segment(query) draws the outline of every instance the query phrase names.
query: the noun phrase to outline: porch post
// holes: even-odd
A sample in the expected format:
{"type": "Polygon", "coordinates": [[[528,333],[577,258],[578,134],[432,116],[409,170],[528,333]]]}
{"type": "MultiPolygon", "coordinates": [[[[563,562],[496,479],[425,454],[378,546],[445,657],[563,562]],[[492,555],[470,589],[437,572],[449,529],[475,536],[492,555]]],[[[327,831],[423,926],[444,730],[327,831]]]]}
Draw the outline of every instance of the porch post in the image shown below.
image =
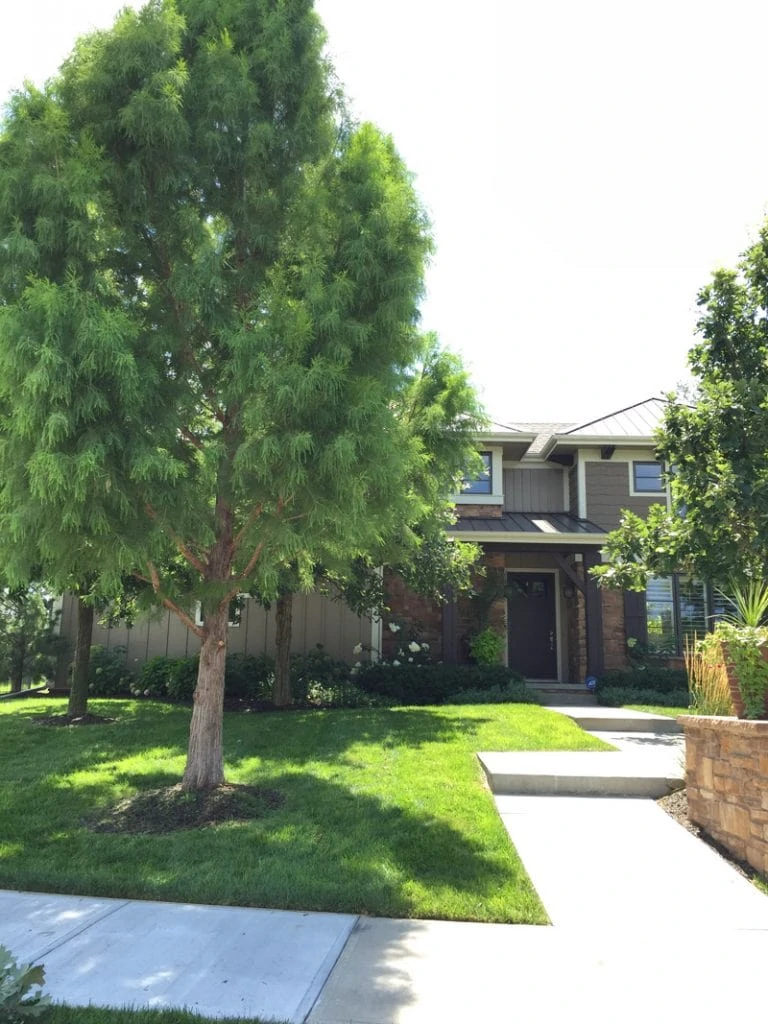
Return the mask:
{"type": "Polygon", "coordinates": [[[597,676],[602,674],[604,666],[603,652],[602,619],[602,600],[600,590],[597,584],[589,574],[589,570],[601,562],[599,551],[589,550],[584,552],[583,559],[586,586],[585,599],[585,608],[587,651],[587,674],[597,676]]]}
{"type": "Polygon", "coordinates": [[[457,630],[458,620],[456,599],[452,587],[447,587],[445,593],[442,608],[442,661],[447,664],[456,664],[458,659],[457,654],[457,630]]]}

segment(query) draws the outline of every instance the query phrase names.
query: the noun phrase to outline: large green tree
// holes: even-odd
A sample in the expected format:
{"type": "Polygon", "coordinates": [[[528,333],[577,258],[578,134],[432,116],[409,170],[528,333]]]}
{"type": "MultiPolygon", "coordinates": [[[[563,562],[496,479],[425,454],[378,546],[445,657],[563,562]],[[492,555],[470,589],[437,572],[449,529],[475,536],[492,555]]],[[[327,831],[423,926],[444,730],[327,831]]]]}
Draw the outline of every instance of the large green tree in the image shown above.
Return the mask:
{"type": "Polygon", "coordinates": [[[718,270],[697,298],[702,310],[697,329],[702,339],[690,350],[689,364],[697,385],[690,394],[671,396],[663,424],[657,436],[657,454],[667,465],[671,492],[671,510],[655,505],[646,521],[625,512],[620,529],[610,536],[607,548],[608,563],[596,570],[606,584],[637,589],[644,586],[648,573],[666,574],[680,569],[723,585],[737,577],[764,577],[768,560],[768,223],[760,231],[757,241],[743,254],[735,270],[718,270]]]}
{"type": "Polygon", "coordinates": [[[233,596],[254,586],[263,595],[277,594],[281,566],[291,561],[309,564],[330,549],[347,558],[364,553],[411,517],[422,498],[409,482],[423,449],[397,413],[398,399],[428,344],[416,329],[425,260],[431,248],[426,220],[393,142],[370,125],[354,126],[346,120],[339,91],[322,53],[324,34],[308,0],[153,0],[139,12],[124,11],[111,29],[82,38],[59,74],[41,92],[29,87],[13,99],[0,138],[0,500],[6,534],[21,546],[30,535],[14,495],[19,491],[42,534],[33,540],[59,565],[70,542],[83,536],[105,591],[127,570],[149,581],[157,598],[201,638],[201,657],[183,785],[189,789],[217,786],[223,779],[222,706],[228,606],[233,596]],[[182,557],[194,581],[182,588],[160,566],[182,557]],[[203,604],[204,624],[198,627],[190,611],[195,598],[203,604]]]}

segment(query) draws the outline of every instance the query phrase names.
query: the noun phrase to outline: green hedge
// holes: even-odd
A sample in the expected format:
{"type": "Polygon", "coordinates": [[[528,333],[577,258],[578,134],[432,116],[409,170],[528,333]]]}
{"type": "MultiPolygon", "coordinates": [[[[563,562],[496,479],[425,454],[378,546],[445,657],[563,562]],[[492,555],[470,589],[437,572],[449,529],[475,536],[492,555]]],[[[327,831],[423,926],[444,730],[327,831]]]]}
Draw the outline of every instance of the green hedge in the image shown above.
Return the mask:
{"type": "MultiPolygon", "coordinates": [[[[424,665],[374,663],[367,666],[355,677],[357,685],[364,691],[377,694],[402,705],[429,705],[447,703],[452,696],[471,691],[481,693],[489,691],[496,687],[503,689],[512,684],[523,686],[522,677],[503,666],[457,665],[436,664],[424,665]]],[[[535,703],[535,699],[526,689],[525,693],[529,702],[535,703]]]]}
{"type": "Polygon", "coordinates": [[[639,666],[625,669],[614,670],[603,673],[598,680],[596,690],[599,699],[601,691],[622,689],[633,690],[644,690],[658,694],[688,692],[688,686],[686,670],[651,666],[639,666]]]}

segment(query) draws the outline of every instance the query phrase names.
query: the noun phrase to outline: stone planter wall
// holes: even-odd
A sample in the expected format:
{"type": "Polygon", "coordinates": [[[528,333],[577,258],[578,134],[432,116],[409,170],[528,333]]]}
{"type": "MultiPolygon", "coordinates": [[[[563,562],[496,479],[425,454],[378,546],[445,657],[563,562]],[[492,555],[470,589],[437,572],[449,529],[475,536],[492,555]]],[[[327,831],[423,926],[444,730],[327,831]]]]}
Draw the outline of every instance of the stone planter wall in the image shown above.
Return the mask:
{"type": "Polygon", "coordinates": [[[743,720],[721,717],[681,716],[678,721],[684,729],[686,744],[686,782],[689,818],[737,858],[748,863],[759,872],[768,876],[768,721],[743,720]]]}

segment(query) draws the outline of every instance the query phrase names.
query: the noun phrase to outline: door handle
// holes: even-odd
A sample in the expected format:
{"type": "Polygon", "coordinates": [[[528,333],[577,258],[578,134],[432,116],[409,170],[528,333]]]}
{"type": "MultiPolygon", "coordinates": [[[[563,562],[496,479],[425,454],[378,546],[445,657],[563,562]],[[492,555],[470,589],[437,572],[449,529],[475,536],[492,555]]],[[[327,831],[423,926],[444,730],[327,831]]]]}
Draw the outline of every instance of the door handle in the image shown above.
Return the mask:
{"type": "Polygon", "coordinates": [[[554,651],[555,647],[554,646],[554,631],[550,631],[549,634],[549,643],[550,651],[554,651]]]}

